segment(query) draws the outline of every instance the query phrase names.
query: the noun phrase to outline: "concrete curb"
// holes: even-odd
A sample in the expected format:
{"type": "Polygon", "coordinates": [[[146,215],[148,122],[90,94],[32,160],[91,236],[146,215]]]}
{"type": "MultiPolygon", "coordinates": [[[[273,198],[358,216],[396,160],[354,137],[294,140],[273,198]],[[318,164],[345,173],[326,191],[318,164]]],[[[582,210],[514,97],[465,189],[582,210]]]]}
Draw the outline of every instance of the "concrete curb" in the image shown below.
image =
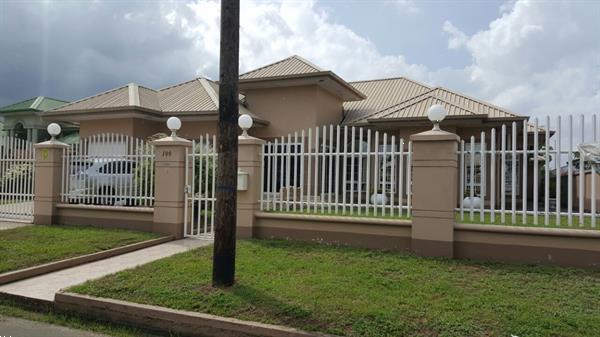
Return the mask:
{"type": "Polygon", "coordinates": [[[0,274],[0,285],[52,272],[92,262],[149,247],[164,243],[175,239],[171,236],[168,236],[159,238],[135,243],[98,252],[49,263],[41,265],[18,270],[0,274]]]}
{"type": "Polygon", "coordinates": [[[334,337],[336,336],[309,332],[288,327],[252,322],[206,314],[165,308],[157,306],[140,304],[117,300],[101,298],[60,291],[55,296],[55,309],[59,312],[72,313],[107,321],[135,326],[147,330],[179,334],[187,336],[220,337],[334,337]]]}

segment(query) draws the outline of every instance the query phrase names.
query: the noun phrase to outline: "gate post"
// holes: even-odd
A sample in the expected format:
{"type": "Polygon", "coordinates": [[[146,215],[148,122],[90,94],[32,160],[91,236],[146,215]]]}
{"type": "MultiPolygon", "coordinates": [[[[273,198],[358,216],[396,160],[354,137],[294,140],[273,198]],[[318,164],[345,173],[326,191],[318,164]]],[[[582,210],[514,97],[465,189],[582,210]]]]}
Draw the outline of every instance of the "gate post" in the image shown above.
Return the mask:
{"type": "Polygon", "coordinates": [[[35,151],[34,188],[34,202],[33,223],[37,225],[50,225],[55,224],[56,216],[56,205],[60,200],[62,178],[63,150],[69,146],[61,142],[57,141],[53,137],[50,141],[34,144],[35,151]]]}
{"type": "MultiPolygon", "coordinates": [[[[160,139],[153,142],[155,149],[155,197],[153,223],[153,231],[159,233],[171,235],[178,239],[182,238],[184,234],[185,209],[186,205],[185,194],[185,181],[187,158],[187,154],[192,145],[191,141],[178,137],[174,131],[171,136],[160,139]]],[[[180,128],[179,127],[173,128],[169,125],[172,131],[180,128]]]]}
{"type": "Polygon", "coordinates": [[[458,170],[458,147],[459,137],[455,134],[437,129],[420,133],[410,136],[413,143],[413,153],[412,158],[413,176],[412,233],[412,251],[421,256],[454,257],[454,237],[455,209],[457,204],[458,170]]]}
{"type": "Polygon", "coordinates": [[[259,210],[259,203],[261,192],[261,159],[262,148],[265,141],[248,135],[247,130],[251,127],[252,123],[250,119],[249,125],[245,125],[241,118],[250,118],[244,114],[240,119],[240,126],[244,131],[242,135],[238,137],[238,182],[237,205],[237,238],[243,239],[252,238],[255,218],[254,213],[259,210]]]}

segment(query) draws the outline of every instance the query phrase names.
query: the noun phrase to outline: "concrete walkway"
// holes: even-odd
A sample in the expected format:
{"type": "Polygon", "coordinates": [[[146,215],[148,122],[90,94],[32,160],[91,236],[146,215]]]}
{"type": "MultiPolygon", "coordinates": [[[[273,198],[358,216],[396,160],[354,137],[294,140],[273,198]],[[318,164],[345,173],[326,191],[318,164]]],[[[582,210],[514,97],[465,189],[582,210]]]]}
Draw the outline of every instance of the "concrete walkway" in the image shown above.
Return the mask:
{"type": "Polygon", "coordinates": [[[32,298],[40,300],[53,301],[55,293],[61,290],[84,282],[93,279],[95,279],[127,269],[131,268],[199,247],[208,245],[213,242],[209,240],[191,239],[183,239],[162,244],[114,257],[71,268],[66,269],[0,286],[0,292],[32,298]]]}
{"type": "Polygon", "coordinates": [[[5,230],[15,228],[23,227],[32,225],[31,223],[27,222],[10,221],[6,220],[0,220],[0,230],[5,230]]]}
{"type": "Polygon", "coordinates": [[[33,337],[46,337],[50,336],[73,337],[108,337],[108,336],[100,334],[49,324],[10,317],[0,316],[0,336],[7,336],[18,337],[22,336],[33,337]]]}

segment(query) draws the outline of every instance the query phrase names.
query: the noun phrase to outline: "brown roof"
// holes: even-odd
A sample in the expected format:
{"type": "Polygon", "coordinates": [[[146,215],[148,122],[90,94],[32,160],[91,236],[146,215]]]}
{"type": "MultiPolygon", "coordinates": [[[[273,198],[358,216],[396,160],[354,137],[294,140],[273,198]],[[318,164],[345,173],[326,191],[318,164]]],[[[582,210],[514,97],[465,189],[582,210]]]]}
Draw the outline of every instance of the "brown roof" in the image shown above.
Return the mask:
{"type": "Polygon", "coordinates": [[[167,112],[190,111],[214,111],[218,110],[218,99],[214,98],[214,92],[207,79],[200,78],[165,88],[160,90],[158,95],[160,99],[162,111],[167,112]]]}
{"type": "MultiPolygon", "coordinates": [[[[92,111],[98,109],[137,107],[164,113],[197,112],[216,114],[218,110],[218,83],[204,78],[198,78],[186,82],[164,88],[158,91],[135,84],[131,84],[104,92],[60,107],[51,111],[55,115],[65,112],[73,112],[92,111]]],[[[240,114],[250,114],[256,121],[264,123],[268,122],[248,109],[240,103],[240,114]]],[[[243,102],[244,96],[240,95],[240,102],[243,102]]]]}
{"type": "Polygon", "coordinates": [[[345,102],[343,103],[345,115],[344,123],[351,123],[356,122],[363,118],[389,107],[400,103],[410,98],[421,94],[431,90],[431,88],[415,81],[401,77],[395,78],[353,82],[349,83],[367,96],[367,98],[361,101],[345,102]]]}
{"type": "Polygon", "coordinates": [[[457,92],[441,87],[436,87],[407,99],[397,104],[389,106],[372,113],[363,115],[359,118],[351,120],[349,118],[347,123],[363,123],[369,121],[377,121],[381,122],[386,120],[408,118],[426,118],[429,107],[434,104],[440,104],[445,107],[448,112],[449,116],[480,116],[490,119],[504,119],[519,120],[525,118],[507,110],[483,101],[475,99],[457,92]]]}
{"type": "Polygon", "coordinates": [[[124,107],[129,105],[129,90],[128,86],[123,86],[89,97],[65,105],[50,111],[71,111],[87,109],[108,108],[124,107]]]}
{"type": "Polygon", "coordinates": [[[271,64],[253,70],[240,75],[240,80],[247,79],[265,78],[278,77],[283,77],[291,75],[305,74],[322,72],[323,70],[317,66],[297,55],[294,55],[271,64]]]}

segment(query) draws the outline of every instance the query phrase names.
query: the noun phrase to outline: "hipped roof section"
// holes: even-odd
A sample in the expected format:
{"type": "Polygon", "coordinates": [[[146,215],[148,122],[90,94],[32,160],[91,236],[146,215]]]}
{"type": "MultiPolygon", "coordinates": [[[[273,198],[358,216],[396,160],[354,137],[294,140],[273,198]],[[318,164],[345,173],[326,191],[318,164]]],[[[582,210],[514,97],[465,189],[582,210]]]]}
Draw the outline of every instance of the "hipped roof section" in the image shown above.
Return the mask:
{"type": "Polygon", "coordinates": [[[488,120],[525,120],[527,118],[491,104],[442,87],[435,87],[400,102],[377,111],[365,114],[352,120],[347,119],[347,124],[353,124],[387,122],[395,120],[427,118],[427,110],[434,104],[441,104],[448,112],[449,117],[477,117],[484,118],[488,120]]]}
{"type": "MultiPolygon", "coordinates": [[[[72,113],[102,111],[113,109],[122,109],[129,108],[157,112],[165,115],[181,113],[195,113],[214,114],[218,113],[218,83],[204,78],[199,78],[157,90],[156,90],[133,83],[73,102],[52,111],[52,115],[60,115],[64,113],[72,113]]],[[[249,114],[258,122],[269,123],[248,109],[240,103],[240,114],[249,114]]],[[[240,102],[244,101],[244,97],[240,95],[240,102]]]]}
{"type": "Polygon", "coordinates": [[[328,91],[334,95],[338,96],[344,101],[357,101],[367,98],[364,94],[333,72],[328,70],[324,70],[296,54],[284,59],[250,71],[240,75],[240,89],[242,92],[249,89],[280,87],[287,87],[305,85],[317,85],[328,91]]]}
{"type": "Polygon", "coordinates": [[[37,111],[42,112],[56,108],[64,105],[68,103],[67,101],[51,98],[43,96],[39,96],[27,100],[11,104],[7,106],[0,108],[0,113],[6,113],[24,111],[37,111]]]}

